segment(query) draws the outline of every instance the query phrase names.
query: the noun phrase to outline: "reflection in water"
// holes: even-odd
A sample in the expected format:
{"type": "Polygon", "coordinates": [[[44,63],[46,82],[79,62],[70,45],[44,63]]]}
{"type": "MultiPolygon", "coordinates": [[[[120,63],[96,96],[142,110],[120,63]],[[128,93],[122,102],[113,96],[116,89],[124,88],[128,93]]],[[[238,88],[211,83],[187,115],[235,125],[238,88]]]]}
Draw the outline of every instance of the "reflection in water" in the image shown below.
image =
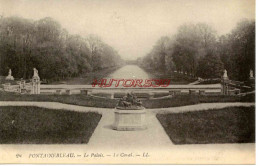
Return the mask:
{"type": "Polygon", "coordinates": [[[127,65],[123,67],[110,74],[106,79],[113,79],[111,78],[116,79],[142,79],[144,80],[150,78],[147,72],[146,72],[138,66],[136,65],[127,65]]]}

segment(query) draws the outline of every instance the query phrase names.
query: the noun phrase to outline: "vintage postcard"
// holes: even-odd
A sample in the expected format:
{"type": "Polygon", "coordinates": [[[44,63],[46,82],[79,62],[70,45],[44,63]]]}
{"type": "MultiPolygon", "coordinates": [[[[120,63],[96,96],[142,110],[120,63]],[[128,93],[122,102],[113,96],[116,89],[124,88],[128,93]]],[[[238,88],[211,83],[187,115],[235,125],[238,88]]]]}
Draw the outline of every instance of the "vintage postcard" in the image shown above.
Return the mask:
{"type": "Polygon", "coordinates": [[[37,164],[237,164],[255,164],[255,70],[255,0],[97,0],[0,0],[0,164],[22,163],[37,164]]]}

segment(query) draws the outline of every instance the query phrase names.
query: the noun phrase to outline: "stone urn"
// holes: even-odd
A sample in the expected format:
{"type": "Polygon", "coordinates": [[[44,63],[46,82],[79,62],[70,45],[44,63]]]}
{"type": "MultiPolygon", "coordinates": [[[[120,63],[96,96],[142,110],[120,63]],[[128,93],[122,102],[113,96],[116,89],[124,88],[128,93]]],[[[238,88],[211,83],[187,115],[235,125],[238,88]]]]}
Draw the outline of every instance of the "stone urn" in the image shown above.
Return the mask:
{"type": "Polygon", "coordinates": [[[124,131],[139,130],[143,130],[147,128],[146,125],[146,111],[144,107],[142,105],[141,101],[137,99],[137,97],[133,94],[129,94],[128,92],[127,96],[126,96],[121,99],[120,100],[117,106],[114,111],[115,118],[114,119],[113,129],[115,130],[124,131]]]}

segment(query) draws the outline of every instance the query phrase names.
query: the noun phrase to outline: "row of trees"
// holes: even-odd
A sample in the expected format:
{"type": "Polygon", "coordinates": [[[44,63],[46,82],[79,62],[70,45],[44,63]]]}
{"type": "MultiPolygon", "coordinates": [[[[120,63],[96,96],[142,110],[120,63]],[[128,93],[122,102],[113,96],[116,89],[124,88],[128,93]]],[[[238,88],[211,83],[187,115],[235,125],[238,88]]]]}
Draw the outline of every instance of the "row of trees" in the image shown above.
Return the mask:
{"type": "Polygon", "coordinates": [[[255,22],[247,20],[243,20],[237,24],[236,28],[229,34],[218,37],[215,30],[208,25],[203,23],[193,24],[185,24],[179,27],[178,32],[172,37],[161,37],[156,43],[151,51],[143,58],[139,58],[138,61],[139,65],[145,68],[169,73],[175,71],[180,73],[184,73],[193,77],[210,78],[219,78],[223,75],[223,70],[226,69],[230,78],[235,80],[246,81],[249,77],[249,71],[255,68],[255,22]]]}
{"type": "Polygon", "coordinates": [[[121,65],[123,62],[117,52],[112,47],[101,41],[99,37],[94,35],[90,35],[85,38],[78,35],[71,35],[64,29],[61,26],[58,22],[49,17],[36,21],[34,21],[17,17],[11,17],[6,18],[2,17],[0,20],[0,75],[7,75],[9,68],[12,69],[13,75],[16,78],[24,78],[26,79],[31,77],[33,73],[32,68],[37,68],[42,79],[63,79],[69,77],[78,76],[90,72],[121,65]]]}

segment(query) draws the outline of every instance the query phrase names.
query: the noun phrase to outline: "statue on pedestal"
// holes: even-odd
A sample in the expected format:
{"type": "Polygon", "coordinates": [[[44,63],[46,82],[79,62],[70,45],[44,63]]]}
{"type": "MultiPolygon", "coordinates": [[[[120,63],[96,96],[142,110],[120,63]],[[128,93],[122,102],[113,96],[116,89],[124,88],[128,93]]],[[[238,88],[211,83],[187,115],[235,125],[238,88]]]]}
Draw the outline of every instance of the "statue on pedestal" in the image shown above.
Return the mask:
{"type": "Polygon", "coordinates": [[[33,68],[34,73],[32,79],[32,85],[31,94],[40,94],[40,78],[38,74],[38,70],[35,68],[33,68]]]}
{"type": "Polygon", "coordinates": [[[14,80],[14,76],[13,78],[11,69],[9,69],[8,76],[7,75],[6,80],[14,80]]]}
{"type": "Polygon", "coordinates": [[[137,130],[143,130],[147,128],[146,123],[146,111],[144,107],[143,108],[142,103],[141,101],[137,99],[136,95],[132,93],[127,93],[127,95],[120,99],[120,100],[114,111],[115,117],[113,127],[113,129],[122,131],[137,130]]]}
{"type": "Polygon", "coordinates": [[[222,94],[227,95],[229,91],[229,79],[227,74],[227,70],[224,70],[224,73],[222,78],[221,85],[222,89],[221,87],[222,94]]]}

